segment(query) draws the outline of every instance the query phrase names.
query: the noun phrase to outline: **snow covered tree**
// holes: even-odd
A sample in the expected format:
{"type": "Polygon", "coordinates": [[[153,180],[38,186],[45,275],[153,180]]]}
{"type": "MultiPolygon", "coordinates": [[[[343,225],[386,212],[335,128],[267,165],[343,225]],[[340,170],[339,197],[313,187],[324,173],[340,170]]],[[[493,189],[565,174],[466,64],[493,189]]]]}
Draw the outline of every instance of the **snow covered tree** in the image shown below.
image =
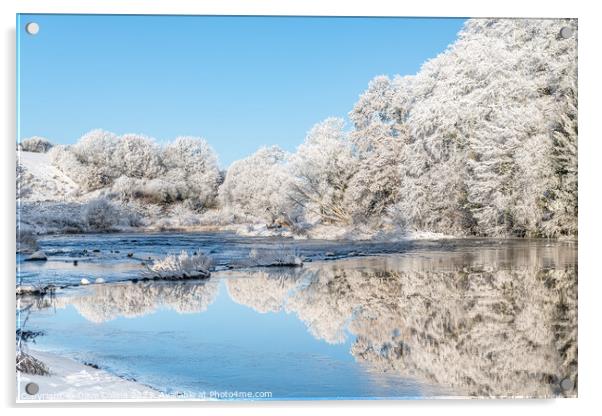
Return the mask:
{"type": "MultiPolygon", "coordinates": [[[[554,235],[556,226],[544,225],[554,217],[553,211],[562,212],[556,194],[564,169],[554,168],[554,159],[562,164],[554,155],[559,153],[555,149],[560,143],[553,130],[560,122],[556,107],[566,99],[567,91],[562,85],[570,85],[576,76],[576,40],[559,39],[559,32],[566,24],[576,29],[576,22],[568,20],[471,20],[465,29],[465,39],[470,39],[463,53],[478,60],[474,65],[488,75],[486,79],[479,79],[478,96],[471,99],[471,105],[487,109],[470,131],[470,151],[474,156],[470,162],[472,176],[469,182],[469,198],[480,232],[489,235],[554,235]],[[490,44],[483,57],[473,56],[490,44]],[[486,60],[488,65],[476,64],[486,60]]],[[[576,173],[576,133],[573,143],[575,151],[574,163],[570,162],[566,166],[573,164],[576,173]]],[[[573,186],[576,196],[576,179],[573,186]]],[[[463,48],[460,41],[457,48],[463,48]]]]}
{"type": "Polygon", "coordinates": [[[329,118],[313,127],[309,132],[304,143],[300,145],[291,159],[291,172],[294,178],[292,185],[291,197],[305,212],[305,216],[311,221],[319,220],[326,223],[349,224],[351,220],[350,208],[346,200],[349,183],[357,168],[357,160],[353,152],[352,144],[344,130],[344,120],[335,118],[329,118]]]}
{"type": "Polygon", "coordinates": [[[295,208],[290,197],[290,190],[291,177],[289,173],[287,164],[289,156],[285,151],[276,146],[262,148],[247,158],[234,162],[227,171],[224,182],[219,189],[219,198],[224,206],[245,214],[273,223],[278,217],[292,218],[296,216],[295,208]]]}
{"type": "Polygon", "coordinates": [[[145,136],[133,134],[127,134],[120,136],[115,148],[113,156],[113,166],[120,166],[124,175],[134,178],[145,178],[152,179],[161,175],[164,171],[160,158],[160,151],[159,147],[152,139],[145,136]]]}
{"type": "Polygon", "coordinates": [[[115,134],[101,129],[97,129],[84,134],[70,149],[81,163],[90,165],[114,167],[114,155],[119,139],[115,134]]]}
{"type": "Polygon", "coordinates": [[[555,182],[549,197],[548,211],[543,226],[543,234],[550,237],[569,236],[576,236],[578,231],[577,227],[578,211],[577,138],[578,133],[577,120],[577,101],[576,87],[566,95],[567,102],[564,107],[560,107],[557,112],[558,124],[552,134],[552,142],[551,161],[555,182]]]}
{"type": "Polygon", "coordinates": [[[360,98],[349,115],[354,124],[354,129],[350,135],[358,162],[357,171],[350,181],[348,198],[354,202],[350,206],[355,222],[362,221],[374,217],[380,219],[387,208],[397,200],[399,196],[401,178],[400,173],[400,166],[403,148],[408,140],[405,122],[407,104],[394,97],[397,91],[387,76],[379,76],[371,81],[367,90],[360,98]]]}
{"type": "Polygon", "coordinates": [[[18,145],[18,149],[28,152],[46,153],[51,149],[53,145],[50,141],[43,137],[35,136],[29,138],[23,139],[18,145]]]}
{"type": "Polygon", "coordinates": [[[576,212],[576,178],[571,172],[576,172],[576,133],[570,124],[577,117],[562,115],[572,113],[566,97],[577,96],[570,86],[576,75],[576,39],[560,39],[559,32],[563,26],[571,26],[576,33],[576,21],[558,20],[470,19],[455,42],[444,53],[425,63],[417,75],[394,80],[390,87],[397,92],[381,94],[407,110],[405,123],[408,128],[407,144],[401,151],[401,179],[399,197],[395,210],[411,228],[456,234],[511,235],[569,235],[556,221],[564,222],[576,212]],[[570,161],[553,156],[567,154],[570,161]],[[564,194],[565,202],[560,202],[560,194],[564,194]],[[565,211],[565,203],[574,207],[565,211]]]}
{"type": "Polygon", "coordinates": [[[162,153],[162,161],[167,171],[165,177],[168,182],[175,183],[181,194],[181,198],[195,201],[200,208],[213,205],[217,194],[217,190],[221,177],[215,152],[204,139],[192,137],[179,137],[174,141],[167,144],[162,153]]]}
{"type": "Polygon", "coordinates": [[[55,166],[66,174],[79,185],[85,191],[91,191],[105,187],[113,183],[114,179],[120,175],[122,168],[114,163],[114,154],[118,138],[112,133],[101,130],[94,130],[81,137],[79,141],[71,146],[62,146],[55,150],[51,151],[51,157],[55,166]]]}

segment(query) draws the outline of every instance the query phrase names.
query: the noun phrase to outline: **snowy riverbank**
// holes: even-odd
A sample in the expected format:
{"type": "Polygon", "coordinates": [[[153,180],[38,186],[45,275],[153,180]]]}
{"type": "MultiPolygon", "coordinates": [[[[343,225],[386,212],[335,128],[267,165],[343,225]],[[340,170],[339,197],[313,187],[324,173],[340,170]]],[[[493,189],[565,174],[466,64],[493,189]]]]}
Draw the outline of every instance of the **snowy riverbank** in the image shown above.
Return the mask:
{"type": "Polygon", "coordinates": [[[48,376],[17,374],[17,402],[46,400],[53,401],[74,401],[83,400],[87,401],[104,400],[143,400],[170,399],[170,396],[134,381],[129,381],[104,371],[52,353],[30,350],[29,353],[46,364],[52,373],[48,376]],[[36,383],[39,387],[38,394],[30,395],[24,390],[29,382],[36,383]]]}

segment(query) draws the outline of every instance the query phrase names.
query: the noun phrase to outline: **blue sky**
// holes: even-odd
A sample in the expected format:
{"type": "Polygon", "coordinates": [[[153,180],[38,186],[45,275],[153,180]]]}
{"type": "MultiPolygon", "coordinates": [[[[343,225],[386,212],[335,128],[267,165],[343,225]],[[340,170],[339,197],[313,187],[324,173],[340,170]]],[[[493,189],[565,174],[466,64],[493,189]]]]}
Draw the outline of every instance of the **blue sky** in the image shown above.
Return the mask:
{"type": "Polygon", "coordinates": [[[217,150],[222,168],[263,146],[275,144],[293,151],[303,140],[311,126],[329,116],[345,117],[375,75],[415,74],[424,61],[437,55],[454,41],[465,19],[255,17],[37,15],[21,15],[18,21],[19,137],[44,136],[56,143],[73,143],[83,134],[97,127],[118,133],[143,133],[163,142],[181,135],[202,136],[217,150]],[[30,20],[39,23],[40,31],[35,37],[25,33],[24,27],[30,20]]]}

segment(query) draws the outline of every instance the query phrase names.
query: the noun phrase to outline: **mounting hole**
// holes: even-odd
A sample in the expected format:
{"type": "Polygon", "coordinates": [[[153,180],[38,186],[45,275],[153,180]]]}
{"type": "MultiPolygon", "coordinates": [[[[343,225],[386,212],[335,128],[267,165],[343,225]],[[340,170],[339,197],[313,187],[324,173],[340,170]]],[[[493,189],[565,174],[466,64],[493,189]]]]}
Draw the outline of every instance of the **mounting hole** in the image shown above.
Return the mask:
{"type": "Polygon", "coordinates": [[[574,384],[572,380],[568,378],[566,378],[562,380],[560,384],[561,388],[565,391],[568,391],[573,390],[574,386],[574,384]]]}
{"type": "Polygon", "coordinates": [[[35,22],[29,22],[31,23],[27,23],[25,27],[26,32],[31,35],[35,35],[39,32],[40,28],[38,24],[35,22]]]}
{"type": "Polygon", "coordinates": [[[573,29],[569,27],[563,27],[560,31],[560,36],[564,39],[569,39],[573,34],[573,29]]]}
{"type": "Polygon", "coordinates": [[[38,393],[39,389],[39,388],[38,384],[31,382],[25,386],[25,391],[30,395],[34,395],[38,393]]]}

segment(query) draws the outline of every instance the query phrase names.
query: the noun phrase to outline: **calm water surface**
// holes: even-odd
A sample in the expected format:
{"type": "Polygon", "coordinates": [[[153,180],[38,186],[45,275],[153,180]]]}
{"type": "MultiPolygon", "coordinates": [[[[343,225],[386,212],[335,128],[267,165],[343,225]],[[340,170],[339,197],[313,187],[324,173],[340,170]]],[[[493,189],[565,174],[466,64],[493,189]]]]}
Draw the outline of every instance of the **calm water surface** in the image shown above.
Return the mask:
{"type": "Polygon", "coordinates": [[[451,396],[510,396],[551,397],[576,395],[576,388],[566,392],[559,387],[565,378],[577,385],[577,244],[536,240],[456,240],[391,243],[342,243],[243,238],[228,234],[60,236],[42,241],[42,248],[51,255],[48,263],[19,263],[22,282],[72,284],[84,277],[102,277],[112,284],[66,287],[51,298],[33,301],[27,329],[44,331],[32,347],[95,364],[108,371],[181,397],[205,397],[212,392],[271,392],[272,399],[341,398],[409,398],[451,396]],[[185,249],[206,251],[223,265],[248,256],[249,250],[294,245],[300,254],[311,260],[301,268],[260,268],[215,272],[208,281],[164,282],[123,281],[138,276],[144,260],[185,249]]]}

